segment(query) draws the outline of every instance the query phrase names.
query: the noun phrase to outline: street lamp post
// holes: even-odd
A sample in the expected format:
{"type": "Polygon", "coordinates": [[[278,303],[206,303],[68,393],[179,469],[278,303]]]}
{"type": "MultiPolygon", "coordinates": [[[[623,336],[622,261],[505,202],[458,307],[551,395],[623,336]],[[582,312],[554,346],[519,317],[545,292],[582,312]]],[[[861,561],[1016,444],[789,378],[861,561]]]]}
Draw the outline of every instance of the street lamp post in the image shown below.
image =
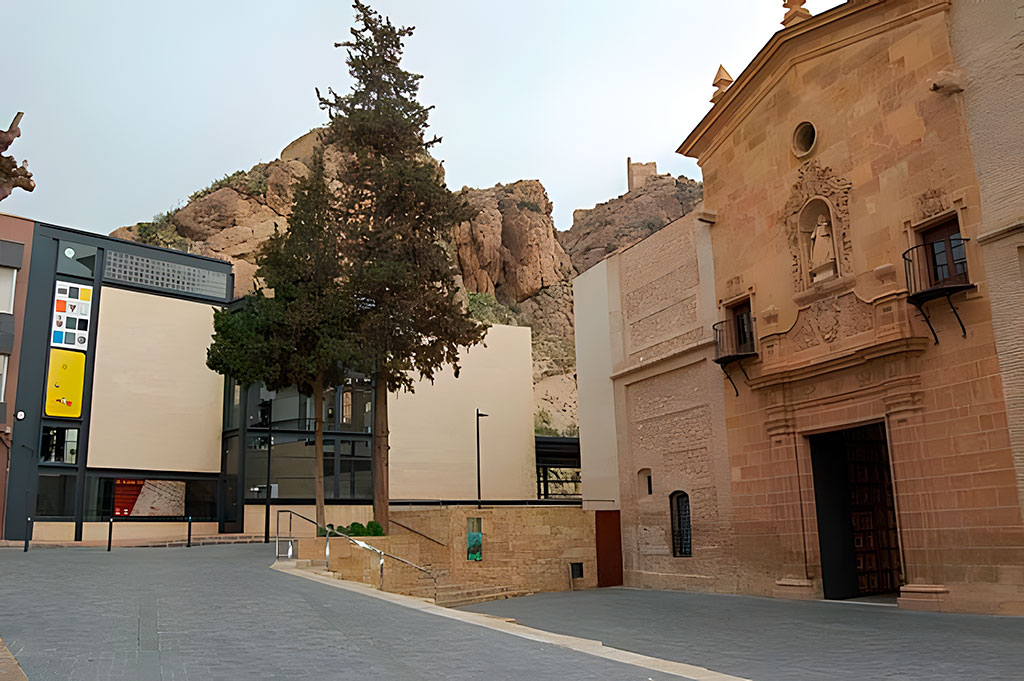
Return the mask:
{"type": "Polygon", "coordinates": [[[273,416],[273,396],[266,401],[268,414],[267,451],[266,482],[265,491],[265,532],[264,543],[269,543],[270,531],[271,501],[271,463],[272,441],[273,434],[272,430],[273,416]]]}
{"type": "Polygon", "coordinates": [[[477,484],[477,493],[478,509],[482,507],[481,504],[482,499],[481,492],[481,466],[480,443],[480,418],[489,416],[488,414],[481,412],[477,407],[476,412],[476,462],[477,484]]]}

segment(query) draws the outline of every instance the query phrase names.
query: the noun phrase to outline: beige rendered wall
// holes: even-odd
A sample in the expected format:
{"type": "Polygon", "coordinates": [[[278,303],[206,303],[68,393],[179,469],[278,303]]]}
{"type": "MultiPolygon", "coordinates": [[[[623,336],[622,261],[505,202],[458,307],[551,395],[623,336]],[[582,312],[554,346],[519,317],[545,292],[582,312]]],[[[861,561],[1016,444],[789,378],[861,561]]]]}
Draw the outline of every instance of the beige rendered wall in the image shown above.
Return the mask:
{"type": "Polygon", "coordinates": [[[88,455],[90,468],[113,468],[201,472],[219,472],[223,408],[223,379],[205,366],[206,352],[213,330],[213,314],[210,304],[134,292],[106,286],[101,291],[97,330],[95,368],[88,455]]]}
{"type": "Polygon", "coordinates": [[[1020,499],[1024,504],[1024,335],[1020,331],[1019,321],[1024,315],[1024,173],[1021,165],[1024,156],[1024,52],[1020,37],[1024,29],[1024,0],[1001,2],[960,2],[952,4],[950,13],[951,41],[954,57],[963,74],[960,80],[970,142],[981,195],[981,223],[978,239],[985,262],[990,290],[995,338],[1006,401],[1007,415],[1020,499]]]}
{"type": "Polygon", "coordinates": [[[618,306],[617,260],[613,258],[596,264],[573,281],[578,398],[578,418],[580,429],[582,492],[585,509],[617,509],[619,500],[618,463],[613,384],[611,379],[613,356],[621,356],[621,341],[617,332],[619,315],[618,306]],[[617,355],[613,355],[613,337],[620,342],[617,355]]]}
{"type": "Polygon", "coordinates": [[[530,328],[495,325],[489,329],[484,342],[462,353],[459,378],[449,367],[435,376],[434,382],[418,381],[414,392],[389,395],[390,459],[390,494],[392,499],[432,499],[467,500],[476,498],[476,408],[490,416],[480,419],[482,498],[491,500],[536,499],[531,342],[530,328]]]}

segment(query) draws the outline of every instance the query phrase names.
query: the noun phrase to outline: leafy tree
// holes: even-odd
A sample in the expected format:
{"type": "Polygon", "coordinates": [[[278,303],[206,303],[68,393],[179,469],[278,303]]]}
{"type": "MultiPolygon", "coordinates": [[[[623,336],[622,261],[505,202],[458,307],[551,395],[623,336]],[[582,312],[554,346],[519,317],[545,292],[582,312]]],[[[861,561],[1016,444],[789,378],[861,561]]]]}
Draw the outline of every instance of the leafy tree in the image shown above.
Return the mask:
{"type": "Polygon", "coordinates": [[[309,175],[296,184],[294,202],[287,232],[276,232],[263,246],[258,260],[257,281],[261,283],[254,294],[247,295],[240,309],[215,312],[215,332],[207,360],[208,367],[247,386],[262,382],[272,391],[294,385],[302,394],[312,397],[314,405],[316,522],[325,526],[323,471],[323,398],[326,389],[343,382],[346,367],[357,360],[350,330],[355,313],[353,301],[343,283],[342,232],[327,184],[322,154],[315,153],[309,175]]]}
{"type": "Polygon", "coordinates": [[[331,117],[323,141],[344,153],[338,208],[345,226],[346,283],[352,300],[358,301],[359,311],[354,328],[365,364],[375,375],[373,445],[375,519],[388,531],[388,393],[412,388],[416,375],[429,380],[445,365],[453,365],[458,374],[459,349],[481,341],[485,327],[474,321],[458,302],[454,268],[446,245],[453,240],[453,226],[473,215],[464,201],[446,188],[441,167],[428,153],[441,138],[425,138],[430,108],[417,101],[420,76],[400,68],[404,39],[412,34],[412,27],[397,27],[361,1],[355,0],[356,26],[351,29],[351,41],[335,45],[347,49],[347,65],[354,82],[351,92],[341,97],[331,89],[320,101],[331,117]]]}

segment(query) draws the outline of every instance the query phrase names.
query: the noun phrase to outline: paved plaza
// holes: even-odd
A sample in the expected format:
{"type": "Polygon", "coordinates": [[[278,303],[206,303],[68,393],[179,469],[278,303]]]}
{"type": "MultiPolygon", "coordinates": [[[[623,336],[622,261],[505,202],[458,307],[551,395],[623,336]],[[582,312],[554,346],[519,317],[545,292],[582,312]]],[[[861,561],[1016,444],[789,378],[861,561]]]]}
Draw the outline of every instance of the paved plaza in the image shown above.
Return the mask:
{"type": "MultiPolygon", "coordinates": [[[[577,679],[662,681],[676,676],[419,610],[269,569],[274,548],[263,544],[182,548],[60,549],[0,550],[0,635],[32,681],[173,681],[195,679],[577,679]]],[[[552,593],[469,606],[460,610],[515,618],[520,624],[554,633],[599,640],[607,646],[759,681],[926,680],[1020,680],[1024,666],[1024,618],[914,613],[880,605],[788,601],[736,596],[615,589],[552,593]]]]}
{"type": "Polygon", "coordinates": [[[231,545],[185,548],[121,548],[110,553],[90,548],[17,550],[0,548],[0,636],[17,658],[30,681],[142,681],[310,679],[375,679],[476,680],[483,679],[638,680],[679,678],[434,615],[271,570],[273,545],[231,545]]]}
{"type": "Polygon", "coordinates": [[[883,605],[816,601],[799,601],[716,594],[703,594],[615,588],[565,593],[550,593],[468,606],[462,609],[514,618],[522,625],[602,641],[605,645],[663,659],[679,661],[758,681],[959,681],[1019,681],[1024,678],[1024,618],[913,612],[883,605]]]}

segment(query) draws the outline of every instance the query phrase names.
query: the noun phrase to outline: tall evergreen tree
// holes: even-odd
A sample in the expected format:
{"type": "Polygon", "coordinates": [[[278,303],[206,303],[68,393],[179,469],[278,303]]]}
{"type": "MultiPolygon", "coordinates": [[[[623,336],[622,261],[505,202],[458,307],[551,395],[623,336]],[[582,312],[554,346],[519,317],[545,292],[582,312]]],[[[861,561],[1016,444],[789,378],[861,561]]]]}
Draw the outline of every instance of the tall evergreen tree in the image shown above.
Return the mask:
{"type": "Polygon", "coordinates": [[[310,173],[296,184],[288,231],[275,233],[263,246],[258,260],[257,281],[261,282],[255,293],[248,295],[240,310],[215,312],[215,332],[207,361],[209,367],[246,385],[264,383],[271,391],[293,386],[313,400],[314,412],[316,522],[325,526],[323,446],[324,391],[343,382],[346,366],[356,363],[358,346],[352,342],[352,321],[355,316],[354,301],[344,284],[342,251],[343,234],[326,180],[322,152],[315,152],[310,173]]]}
{"type": "Polygon", "coordinates": [[[341,150],[348,158],[340,171],[339,211],[343,222],[347,288],[360,309],[354,330],[364,357],[375,376],[373,444],[374,517],[388,531],[388,394],[402,389],[411,390],[416,377],[430,379],[445,365],[452,365],[458,374],[459,350],[481,341],[485,328],[470,318],[458,301],[454,267],[448,251],[455,224],[472,216],[467,204],[445,187],[442,169],[428,152],[441,138],[426,136],[430,108],[416,100],[421,77],[400,68],[404,39],[413,33],[412,27],[397,27],[361,1],[355,0],[356,21],[351,40],[335,46],[347,48],[347,63],[353,82],[352,91],[342,97],[332,90],[319,100],[331,117],[323,140],[341,150]]]}

